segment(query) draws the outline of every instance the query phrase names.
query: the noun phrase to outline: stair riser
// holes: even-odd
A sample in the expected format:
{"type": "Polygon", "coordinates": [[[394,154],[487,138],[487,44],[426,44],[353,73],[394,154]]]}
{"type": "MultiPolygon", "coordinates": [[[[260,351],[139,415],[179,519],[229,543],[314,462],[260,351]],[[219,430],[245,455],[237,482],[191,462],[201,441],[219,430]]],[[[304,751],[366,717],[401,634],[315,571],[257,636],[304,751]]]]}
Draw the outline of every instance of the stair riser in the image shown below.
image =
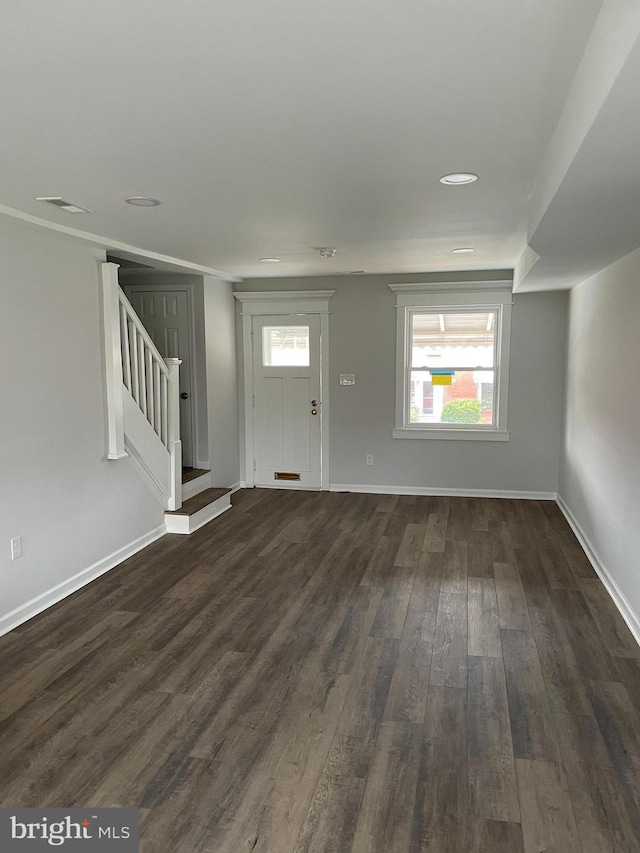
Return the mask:
{"type": "Polygon", "coordinates": [[[186,535],[192,533],[201,527],[231,508],[230,496],[227,494],[204,507],[202,509],[190,516],[184,516],[167,514],[165,517],[166,528],[168,533],[174,533],[186,535]]]}
{"type": "Polygon", "coordinates": [[[182,498],[183,502],[189,498],[194,496],[204,491],[210,487],[210,472],[201,476],[182,484],[182,498]]]}

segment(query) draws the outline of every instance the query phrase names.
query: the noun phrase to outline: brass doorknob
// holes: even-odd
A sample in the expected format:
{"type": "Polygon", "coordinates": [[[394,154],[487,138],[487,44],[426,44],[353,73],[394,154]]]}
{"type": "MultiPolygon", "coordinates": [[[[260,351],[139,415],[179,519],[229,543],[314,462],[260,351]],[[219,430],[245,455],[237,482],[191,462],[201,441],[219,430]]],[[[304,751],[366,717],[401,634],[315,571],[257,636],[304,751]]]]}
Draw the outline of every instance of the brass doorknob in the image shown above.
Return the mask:
{"type": "Polygon", "coordinates": [[[312,408],[311,410],[311,414],[315,416],[316,415],[318,414],[318,410],[316,408],[312,408]]]}

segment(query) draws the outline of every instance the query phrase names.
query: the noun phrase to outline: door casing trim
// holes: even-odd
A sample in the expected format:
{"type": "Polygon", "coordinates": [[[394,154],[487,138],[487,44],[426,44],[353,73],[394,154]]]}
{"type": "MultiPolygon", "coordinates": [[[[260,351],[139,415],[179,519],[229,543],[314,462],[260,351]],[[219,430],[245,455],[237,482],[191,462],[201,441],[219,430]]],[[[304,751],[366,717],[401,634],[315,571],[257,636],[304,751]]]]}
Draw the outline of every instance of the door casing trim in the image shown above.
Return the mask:
{"type": "Polygon", "coordinates": [[[321,411],[321,490],[328,490],[330,481],[329,453],[329,301],[335,290],[323,291],[293,291],[247,292],[234,293],[234,297],[241,303],[244,400],[244,412],[240,414],[244,424],[245,451],[244,456],[245,468],[243,481],[248,489],[255,486],[254,465],[254,424],[252,403],[254,392],[252,329],[254,316],[315,314],[320,318],[320,381],[322,406],[321,411]]]}

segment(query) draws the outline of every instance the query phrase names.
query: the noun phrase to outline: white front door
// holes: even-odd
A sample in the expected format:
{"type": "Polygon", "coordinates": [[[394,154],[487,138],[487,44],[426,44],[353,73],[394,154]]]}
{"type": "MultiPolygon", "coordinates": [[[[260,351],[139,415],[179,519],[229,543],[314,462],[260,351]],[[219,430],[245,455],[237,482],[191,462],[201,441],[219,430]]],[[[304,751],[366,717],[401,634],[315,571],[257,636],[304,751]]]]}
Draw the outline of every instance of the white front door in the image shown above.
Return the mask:
{"type": "Polygon", "coordinates": [[[253,423],[254,427],[255,485],[269,487],[320,489],[321,485],[321,438],[322,422],[320,352],[320,315],[253,316],[253,423]]]}
{"type": "Polygon", "coordinates": [[[188,299],[186,291],[150,291],[143,288],[137,289],[135,285],[124,286],[125,293],[163,358],[181,358],[180,373],[180,424],[182,448],[182,464],[186,467],[193,467],[192,408],[190,328],[188,299]]]}

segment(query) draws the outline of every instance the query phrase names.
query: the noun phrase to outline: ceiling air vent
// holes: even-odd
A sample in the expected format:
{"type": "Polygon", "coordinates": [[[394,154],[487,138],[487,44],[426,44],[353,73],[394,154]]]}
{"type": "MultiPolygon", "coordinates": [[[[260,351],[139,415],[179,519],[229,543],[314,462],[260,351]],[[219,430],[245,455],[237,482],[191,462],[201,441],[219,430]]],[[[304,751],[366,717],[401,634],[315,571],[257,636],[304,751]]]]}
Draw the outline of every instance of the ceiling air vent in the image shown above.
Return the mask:
{"type": "Polygon", "coordinates": [[[38,197],[36,200],[47,203],[64,210],[67,212],[76,214],[81,213],[93,213],[94,211],[65,200],[60,197],[38,197]]]}

